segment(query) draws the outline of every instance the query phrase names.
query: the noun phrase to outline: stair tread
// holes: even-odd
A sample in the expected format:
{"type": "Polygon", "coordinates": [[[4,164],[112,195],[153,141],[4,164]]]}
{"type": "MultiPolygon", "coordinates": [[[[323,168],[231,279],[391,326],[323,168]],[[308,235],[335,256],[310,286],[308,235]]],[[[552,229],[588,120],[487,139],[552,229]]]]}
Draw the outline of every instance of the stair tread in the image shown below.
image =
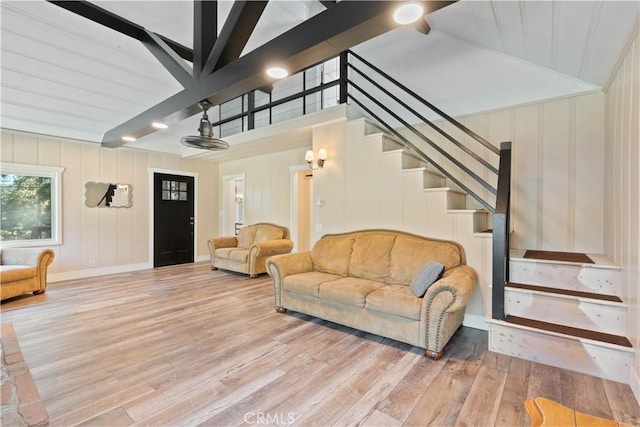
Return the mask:
{"type": "Polygon", "coordinates": [[[618,296],[612,295],[602,294],[587,292],[557,288],[545,286],[533,285],[510,282],[505,286],[514,288],[544,292],[587,298],[606,301],[623,303],[623,302],[618,296]]]}
{"type": "Polygon", "coordinates": [[[523,326],[559,333],[576,337],[588,339],[631,348],[632,346],[627,337],[583,329],[536,320],[516,316],[508,315],[504,318],[506,322],[523,326]]]}

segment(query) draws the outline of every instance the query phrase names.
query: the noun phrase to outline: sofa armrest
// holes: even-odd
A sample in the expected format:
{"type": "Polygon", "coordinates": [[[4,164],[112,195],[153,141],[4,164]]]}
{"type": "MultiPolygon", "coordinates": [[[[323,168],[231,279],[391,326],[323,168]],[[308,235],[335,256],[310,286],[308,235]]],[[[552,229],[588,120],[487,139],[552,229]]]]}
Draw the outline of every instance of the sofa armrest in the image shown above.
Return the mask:
{"type": "Polygon", "coordinates": [[[31,289],[35,294],[42,293],[46,290],[47,282],[47,271],[48,267],[53,261],[55,257],[54,251],[49,248],[3,248],[0,254],[1,265],[23,265],[36,267],[36,271],[37,289],[31,289]]]}
{"type": "Polygon", "coordinates": [[[446,271],[440,279],[430,286],[425,295],[423,300],[421,317],[424,322],[425,345],[428,355],[435,358],[439,358],[445,345],[462,323],[466,306],[471,297],[479,277],[474,269],[466,265],[461,265],[446,271]]]}
{"type": "Polygon", "coordinates": [[[1,264],[6,265],[27,265],[40,268],[46,268],[53,260],[54,255],[53,250],[46,248],[3,248],[1,254],[1,264]]]}
{"type": "Polygon", "coordinates": [[[266,263],[266,268],[267,272],[271,277],[273,281],[274,289],[275,305],[278,311],[282,306],[282,297],[283,281],[286,276],[313,271],[313,265],[310,252],[301,252],[299,253],[294,253],[277,255],[267,258],[266,263]]]}
{"type": "MultiPolygon", "coordinates": [[[[478,276],[474,269],[466,265],[460,265],[444,272],[443,276],[430,287],[426,293],[424,299],[427,300],[432,299],[444,289],[455,294],[455,299],[451,305],[445,311],[455,311],[466,306],[471,297],[478,280],[478,276]]],[[[431,308],[432,310],[441,307],[442,301],[438,302],[434,301],[431,308]]]]}
{"type": "Polygon", "coordinates": [[[230,237],[224,237],[212,238],[208,240],[208,245],[211,252],[213,252],[215,249],[231,247],[237,247],[238,243],[237,237],[234,236],[230,237]]]}
{"type": "Polygon", "coordinates": [[[254,243],[250,249],[250,256],[255,258],[260,257],[265,257],[277,255],[282,254],[286,254],[290,253],[293,248],[293,242],[288,239],[278,239],[276,240],[272,240],[254,243]]]}

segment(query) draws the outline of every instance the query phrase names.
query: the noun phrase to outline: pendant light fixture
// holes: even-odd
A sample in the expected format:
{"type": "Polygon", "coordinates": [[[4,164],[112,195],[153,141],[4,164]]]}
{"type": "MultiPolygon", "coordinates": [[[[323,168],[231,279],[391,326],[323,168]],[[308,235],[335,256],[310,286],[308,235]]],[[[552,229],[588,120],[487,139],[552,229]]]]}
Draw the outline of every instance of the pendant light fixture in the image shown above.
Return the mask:
{"type": "Polygon", "coordinates": [[[206,100],[200,102],[198,105],[203,109],[203,116],[200,121],[200,125],[198,129],[200,135],[194,136],[186,136],[181,138],[181,143],[186,146],[201,149],[213,151],[221,151],[229,148],[229,144],[222,140],[214,137],[213,132],[213,128],[208,119],[207,111],[212,105],[206,100]]]}

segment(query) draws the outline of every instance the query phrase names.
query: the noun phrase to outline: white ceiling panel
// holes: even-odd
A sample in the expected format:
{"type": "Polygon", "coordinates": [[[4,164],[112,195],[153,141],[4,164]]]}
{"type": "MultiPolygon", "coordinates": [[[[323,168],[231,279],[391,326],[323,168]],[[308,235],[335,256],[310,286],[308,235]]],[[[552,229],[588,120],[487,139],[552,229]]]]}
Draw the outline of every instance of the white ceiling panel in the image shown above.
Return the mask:
{"type": "MultiPolygon", "coordinates": [[[[464,114],[556,97],[588,92],[605,87],[632,37],[636,34],[640,13],[640,1],[608,1],[462,0],[428,15],[431,31],[427,36],[410,27],[397,29],[360,45],[354,50],[450,114],[464,114]]],[[[42,0],[18,1],[1,0],[0,5],[1,16],[0,65],[0,125],[4,128],[100,142],[104,133],[179,92],[182,88],[149,51],[139,42],[42,0]]],[[[189,0],[144,1],[122,1],[100,0],[97,5],[188,47],[193,45],[193,2],[189,0]]],[[[325,9],[319,1],[270,0],[243,52],[247,53],[325,9]]],[[[192,156],[179,142],[180,136],[196,134],[200,116],[196,115],[165,130],[155,132],[128,146],[192,156]]],[[[218,1],[218,32],[222,28],[233,2],[218,1]]],[[[258,151],[257,145],[246,153],[258,151]]],[[[258,145],[268,151],[268,144],[258,145]]]]}
{"type": "MultiPolygon", "coordinates": [[[[91,2],[98,6],[139,25],[151,31],[162,35],[189,48],[193,48],[193,2],[189,0],[167,1],[155,1],[151,0],[141,1],[118,1],[108,0],[91,2]]],[[[219,3],[228,3],[228,9],[232,3],[231,1],[222,1],[219,3]]]]}

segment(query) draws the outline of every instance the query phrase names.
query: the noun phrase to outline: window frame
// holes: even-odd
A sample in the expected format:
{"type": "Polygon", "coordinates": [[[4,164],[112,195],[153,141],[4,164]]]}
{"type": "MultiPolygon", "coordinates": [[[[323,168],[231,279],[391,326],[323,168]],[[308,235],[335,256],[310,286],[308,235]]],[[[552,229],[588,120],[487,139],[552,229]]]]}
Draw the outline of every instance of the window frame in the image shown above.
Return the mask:
{"type": "Polygon", "coordinates": [[[9,240],[0,240],[0,245],[4,247],[51,246],[62,244],[62,179],[63,167],[24,164],[5,162],[0,162],[0,174],[31,176],[46,177],[51,179],[51,237],[47,239],[9,240]]]}

